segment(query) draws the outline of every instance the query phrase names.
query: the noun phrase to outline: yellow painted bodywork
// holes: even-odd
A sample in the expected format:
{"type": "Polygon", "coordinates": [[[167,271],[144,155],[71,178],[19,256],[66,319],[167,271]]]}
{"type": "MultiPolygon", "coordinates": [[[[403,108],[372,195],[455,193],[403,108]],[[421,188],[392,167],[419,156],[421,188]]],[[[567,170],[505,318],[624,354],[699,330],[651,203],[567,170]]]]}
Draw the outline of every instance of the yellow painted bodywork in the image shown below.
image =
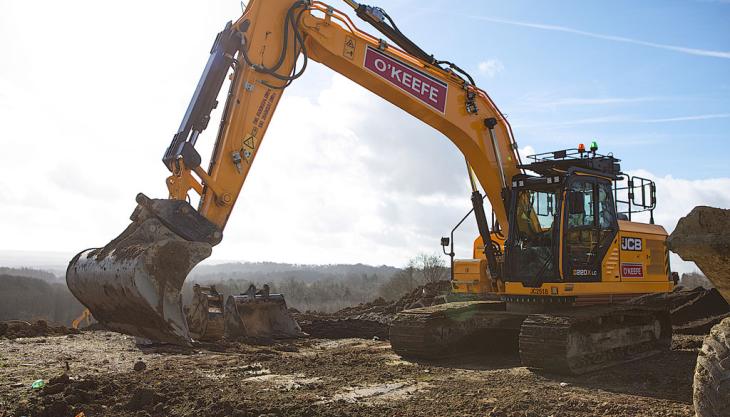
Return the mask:
{"type": "Polygon", "coordinates": [[[480,258],[476,259],[462,259],[454,261],[454,267],[452,285],[452,292],[457,293],[483,295],[491,293],[501,292],[496,283],[491,277],[488,271],[486,258],[480,258]]]}
{"type": "Polygon", "coordinates": [[[507,282],[505,285],[505,295],[529,295],[552,296],[577,296],[641,294],[667,292],[671,292],[673,288],[673,282],[666,280],[662,282],[602,282],[580,283],[546,283],[537,288],[525,287],[520,283],[516,282],[507,282]]]}
{"type": "MultiPolygon", "coordinates": [[[[485,249],[482,237],[478,236],[473,243],[473,258],[485,258],[485,249]]],[[[504,246],[505,239],[504,235],[492,232],[490,238],[492,242],[496,242],[501,250],[503,250],[504,246]]]]}
{"type": "MultiPolygon", "coordinates": [[[[454,292],[464,294],[477,294],[486,288],[492,288],[493,292],[505,295],[549,296],[587,296],[620,295],[672,292],[674,286],[669,269],[669,254],[666,242],[667,233],[663,226],[618,220],[619,230],[602,261],[602,280],[598,282],[548,282],[539,287],[525,287],[520,282],[493,283],[488,274],[481,236],[474,241],[474,254],[476,259],[454,260],[454,279],[453,288],[454,292]],[[622,238],[642,239],[641,250],[629,250],[621,247],[622,238]],[[641,265],[642,277],[624,275],[622,265],[641,265]],[[469,286],[461,283],[472,282],[469,286]],[[478,264],[480,271],[474,270],[478,264]]],[[[498,241],[503,249],[504,238],[498,241]]]]}

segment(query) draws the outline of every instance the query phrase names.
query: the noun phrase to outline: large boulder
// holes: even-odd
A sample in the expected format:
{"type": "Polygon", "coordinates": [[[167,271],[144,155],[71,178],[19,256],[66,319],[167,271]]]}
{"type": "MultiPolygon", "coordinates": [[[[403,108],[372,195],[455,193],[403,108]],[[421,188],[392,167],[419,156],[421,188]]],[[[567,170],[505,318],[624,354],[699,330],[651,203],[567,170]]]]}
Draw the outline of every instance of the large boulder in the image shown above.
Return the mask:
{"type": "Polygon", "coordinates": [[[669,248],[686,261],[693,261],[721,293],[726,300],[730,301],[730,210],[703,206],[697,206],[686,216],[680,219],[677,226],[668,239],[669,248]]]}

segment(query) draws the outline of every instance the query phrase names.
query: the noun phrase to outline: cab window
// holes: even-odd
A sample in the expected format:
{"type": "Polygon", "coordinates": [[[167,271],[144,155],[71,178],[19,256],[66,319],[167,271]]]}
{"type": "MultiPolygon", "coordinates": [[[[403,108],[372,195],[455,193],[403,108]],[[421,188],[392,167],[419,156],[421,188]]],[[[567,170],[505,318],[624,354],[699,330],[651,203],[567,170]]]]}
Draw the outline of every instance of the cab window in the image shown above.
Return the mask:
{"type": "Polygon", "coordinates": [[[616,222],[616,212],[613,206],[612,191],[610,184],[600,183],[598,185],[598,214],[599,226],[601,230],[613,229],[616,222]]]}
{"type": "Polygon", "coordinates": [[[600,261],[610,245],[615,235],[617,228],[615,209],[613,201],[611,183],[589,177],[576,179],[568,188],[568,194],[565,237],[564,274],[567,281],[599,281],[601,277],[600,261]]]}
{"type": "Polygon", "coordinates": [[[512,273],[515,278],[522,280],[534,280],[554,274],[553,249],[553,229],[556,212],[556,206],[555,193],[550,191],[522,190],[516,194],[515,221],[515,226],[511,248],[511,261],[512,273]]]}
{"type": "Polygon", "coordinates": [[[554,193],[529,190],[519,191],[516,215],[517,219],[518,235],[520,239],[531,246],[542,246],[549,245],[551,241],[551,233],[554,221],[554,193]]]}
{"type": "Polygon", "coordinates": [[[594,208],[594,184],[591,182],[575,182],[570,186],[571,198],[570,210],[568,216],[568,223],[569,227],[593,227],[595,219],[594,208]]]}

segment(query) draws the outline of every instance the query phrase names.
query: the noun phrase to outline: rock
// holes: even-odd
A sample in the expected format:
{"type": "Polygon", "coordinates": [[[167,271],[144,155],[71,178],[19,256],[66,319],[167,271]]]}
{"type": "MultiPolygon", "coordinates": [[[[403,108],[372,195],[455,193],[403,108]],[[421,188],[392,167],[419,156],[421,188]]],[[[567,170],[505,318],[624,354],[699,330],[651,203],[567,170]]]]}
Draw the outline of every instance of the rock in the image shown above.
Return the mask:
{"type": "Polygon", "coordinates": [[[145,370],[147,366],[146,365],[143,361],[137,361],[134,365],[133,367],[134,371],[139,372],[143,371],[145,370]]]}
{"type": "Polygon", "coordinates": [[[57,383],[55,384],[51,384],[47,385],[42,389],[41,394],[42,395],[51,395],[60,393],[64,391],[66,384],[61,383],[57,383]]]}
{"type": "Polygon", "coordinates": [[[75,387],[81,390],[94,390],[98,387],[98,383],[94,380],[81,380],[77,382],[76,381],[75,387]]]}
{"type": "Polygon", "coordinates": [[[730,299],[730,270],[727,266],[730,261],[730,210],[701,206],[697,206],[685,217],[681,218],[668,240],[669,248],[680,256],[684,261],[694,261],[699,268],[704,274],[715,286],[726,299],[730,299]]]}
{"type": "Polygon", "coordinates": [[[63,400],[58,400],[45,404],[37,409],[30,414],[33,416],[44,417],[48,417],[65,416],[69,414],[70,408],[67,403],[63,400]]]}
{"type": "Polygon", "coordinates": [[[50,379],[49,381],[49,385],[53,385],[57,384],[66,385],[70,382],[70,379],[67,373],[64,372],[63,374],[57,376],[50,379]]]}
{"type": "Polygon", "coordinates": [[[160,402],[153,407],[153,413],[155,413],[157,415],[162,415],[164,410],[164,403],[160,402]]]}
{"type": "Polygon", "coordinates": [[[78,393],[75,392],[64,396],[64,400],[70,405],[74,405],[79,404],[81,403],[83,399],[78,393]]]}
{"type": "Polygon", "coordinates": [[[141,410],[159,402],[161,400],[157,394],[152,389],[146,388],[137,388],[134,392],[126,407],[130,410],[134,411],[141,410]]]}

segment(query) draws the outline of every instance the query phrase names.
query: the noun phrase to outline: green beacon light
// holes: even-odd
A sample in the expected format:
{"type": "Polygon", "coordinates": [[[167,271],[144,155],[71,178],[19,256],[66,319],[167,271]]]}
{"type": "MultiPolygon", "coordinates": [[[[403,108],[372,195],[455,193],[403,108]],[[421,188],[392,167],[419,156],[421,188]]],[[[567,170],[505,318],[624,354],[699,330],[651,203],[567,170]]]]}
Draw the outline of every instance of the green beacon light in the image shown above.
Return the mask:
{"type": "Polygon", "coordinates": [[[590,149],[593,153],[597,152],[598,148],[597,142],[596,141],[592,141],[591,146],[590,144],[590,149]]]}

